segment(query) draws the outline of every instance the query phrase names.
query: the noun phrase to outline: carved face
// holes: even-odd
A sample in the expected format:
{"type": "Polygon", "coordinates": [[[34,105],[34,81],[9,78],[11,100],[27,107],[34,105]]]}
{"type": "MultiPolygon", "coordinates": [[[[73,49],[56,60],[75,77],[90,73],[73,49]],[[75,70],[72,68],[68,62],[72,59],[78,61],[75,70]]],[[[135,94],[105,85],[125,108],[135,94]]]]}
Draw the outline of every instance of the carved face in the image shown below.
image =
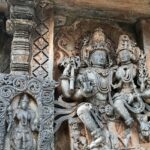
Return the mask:
{"type": "Polygon", "coordinates": [[[126,50],[121,50],[123,51],[120,51],[118,55],[120,63],[125,63],[130,62],[131,58],[131,54],[130,51],[126,50]]]}
{"type": "Polygon", "coordinates": [[[96,51],[95,52],[91,54],[90,59],[91,64],[94,65],[100,66],[104,66],[108,63],[108,59],[106,51],[98,50],[96,51]]]}
{"type": "Polygon", "coordinates": [[[24,110],[26,110],[28,106],[28,102],[24,101],[22,102],[21,103],[21,108],[24,110]]]}

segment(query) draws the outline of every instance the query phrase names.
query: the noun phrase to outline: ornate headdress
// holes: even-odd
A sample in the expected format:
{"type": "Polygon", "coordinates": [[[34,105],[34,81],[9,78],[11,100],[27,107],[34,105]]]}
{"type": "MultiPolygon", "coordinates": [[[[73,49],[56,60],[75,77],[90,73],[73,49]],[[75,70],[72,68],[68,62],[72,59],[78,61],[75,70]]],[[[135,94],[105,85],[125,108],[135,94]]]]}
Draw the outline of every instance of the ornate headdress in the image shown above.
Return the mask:
{"type": "Polygon", "coordinates": [[[131,52],[133,60],[135,61],[138,60],[139,56],[140,56],[141,52],[139,48],[139,47],[136,46],[136,43],[131,40],[128,35],[120,35],[119,40],[118,47],[116,51],[117,55],[120,51],[125,50],[127,50],[131,52]]]}
{"type": "Polygon", "coordinates": [[[98,50],[105,51],[107,52],[105,53],[109,53],[112,48],[110,41],[111,40],[106,39],[106,37],[102,29],[103,28],[98,27],[100,28],[96,28],[93,33],[91,38],[88,43],[88,44],[83,46],[81,52],[81,59],[84,60],[88,58],[89,58],[90,54],[93,53],[98,50]]]}
{"type": "Polygon", "coordinates": [[[111,45],[110,46],[110,42],[107,41],[109,40],[107,40],[105,35],[102,29],[101,28],[97,28],[97,30],[96,28],[93,34],[91,43],[92,45],[92,49],[95,50],[103,50],[107,52],[108,53],[109,53],[111,45]]]}
{"type": "Polygon", "coordinates": [[[128,50],[133,53],[134,53],[133,48],[134,46],[135,48],[136,43],[135,43],[132,41],[130,39],[128,35],[121,35],[119,38],[119,42],[118,47],[116,51],[117,55],[120,51],[124,50],[128,50]]]}
{"type": "Polygon", "coordinates": [[[24,102],[29,103],[29,96],[28,98],[27,94],[25,94],[22,96],[21,103],[24,102]]]}

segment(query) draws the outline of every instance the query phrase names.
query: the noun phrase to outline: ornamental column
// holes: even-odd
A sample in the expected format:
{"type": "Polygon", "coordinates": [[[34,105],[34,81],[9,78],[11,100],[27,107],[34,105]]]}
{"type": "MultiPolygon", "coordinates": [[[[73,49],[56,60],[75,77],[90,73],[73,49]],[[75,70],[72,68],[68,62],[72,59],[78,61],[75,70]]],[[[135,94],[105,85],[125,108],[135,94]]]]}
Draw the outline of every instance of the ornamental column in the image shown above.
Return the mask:
{"type": "Polygon", "coordinates": [[[11,74],[18,75],[28,75],[30,71],[31,50],[31,41],[32,43],[31,36],[31,32],[34,25],[34,20],[33,22],[34,16],[34,1],[32,0],[27,0],[29,1],[23,0],[9,0],[10,8],[10,18],[7,22],[7,30],[8,32],[13,34],[13,38],[11,48],[11,66],[10,71],[11,69],[11,74]]]}
{"type": "Polygon", "coordinates": [[[150,19],[142,19],[144,20],[140,20],[137,24],[137,27],[138,41],[140,43],[141,47],[144,51],[144,53],[146,56],[146,63],[149,75],[150,77],[150,60],[149,62],[150,58],[150,19]]]}

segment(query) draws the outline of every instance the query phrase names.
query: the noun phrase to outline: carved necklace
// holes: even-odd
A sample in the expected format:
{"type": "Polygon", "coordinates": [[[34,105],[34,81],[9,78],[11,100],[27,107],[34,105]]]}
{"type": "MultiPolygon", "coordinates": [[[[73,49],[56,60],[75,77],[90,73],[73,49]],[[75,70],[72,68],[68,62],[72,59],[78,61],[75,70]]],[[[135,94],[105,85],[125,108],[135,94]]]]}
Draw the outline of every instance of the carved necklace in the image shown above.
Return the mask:
{"type": "Polygon", "coordinates": [[[97,71],[94,71],[94,72],[96,79],[97,83],[96,81],[98,91],[105,94],[109,92],[109,75],[108,77],[109,73],[108,71],[107,75],[106,77],[106,73],[104,77],[101,73],[100,75],[97,71]],[[102,79],[106,80],[105,81],[103,84],[102,79]]]}
{"type": "Polygon", "coordinates": [[[122,81],[126,83],[132,82],[133,76],[133,64],[128,65],[122,66],[122,70],[124,74],[125,73],[122,77],[122,81]]]}
{"type": "Polygon", "coordinates": [[[96,68],[92,68],[91,66],[90,70],[94,70],[93,71],[98,73],[98,74],[103,76],[104,77],[108,76],[109,74],[109,69],[96,68]]]}

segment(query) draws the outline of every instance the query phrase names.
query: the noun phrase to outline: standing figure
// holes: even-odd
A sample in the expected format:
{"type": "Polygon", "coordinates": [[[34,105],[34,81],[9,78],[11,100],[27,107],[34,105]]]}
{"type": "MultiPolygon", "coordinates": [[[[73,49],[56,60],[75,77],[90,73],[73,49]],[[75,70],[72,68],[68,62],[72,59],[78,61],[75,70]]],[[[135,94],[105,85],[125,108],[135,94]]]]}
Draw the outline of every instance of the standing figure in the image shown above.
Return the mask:
{"type": "Polygon", "coordinates": [[[144,85],[143,87],[144,82],[140,83],[141,82],[141,78],[139,76],[138,60],[140,55],[140,51],[139,48],[135,47],[135,44],[129,39],[128,35],[121,35],[119,39],[119,43],[117,51],[118,67],[115,74],[115,77],[117,84],[112,85],[114,89],[117,89],[117,92],[113,95],[114,106],[116,110],[121,116],[124,119],[127,126],[131,126],[133,122],[133,118],[129,112],[129,110],[135,114],[141,113],[144,109],[144,103],[139,93],[138,89],[142,89],[143,90],[144,85]]]}
{"type": "MultiPolygon", "coordinates": [[[[36,120],[36,116],[34,111],[32,111],[29,107],[29,99],[27,95],[25,94],[24,94],[20,102],[20,106],[14,111],[13,118],[14,120],[12,125],[12,122],[10,121],[9,120],[8,131],[12,132],[10,134],[10,149],[15,150],[35,150],[36,148],[36,143],[33,135],[33,131],[35,131],[37,129],[35,124],[36,120]]],[[[11,118],[13,117],[8,117],[11,118]]],[[[10,112],[9,114],[11,114],[10,112]]]]}
{"type": "MultiPolygon", "coordinates": [[[[77,108],[77,114],[80,119],[90,132],[93,137],[93,142],[89,146],[90,149],[97,147],[102,147],[107,144],[106,149],[109,149],[108,138],[109,140],[109,133],[105,130],[105,126],[102,121],[104,121],[102,115],[102,114],[107,113],[111,116],[111,113],[104,110],[108,110],[108,95],[110,91],[110,81],[109,58],[108,54],[110,50],[110,44],[107,40],[101,28],[97,28],[94,32],[91,39],[87,45],[85,44],[82,49],[82,62],[80,67],[80,57],[75,57],[67,58],[62,62],[65,68],[62,75],[61,80],[61,85],[63,96],[72,100],[80,102],[77,108]]],[[[110,110],[112,113],[112,109],[109,109],[110,110]]]]}

